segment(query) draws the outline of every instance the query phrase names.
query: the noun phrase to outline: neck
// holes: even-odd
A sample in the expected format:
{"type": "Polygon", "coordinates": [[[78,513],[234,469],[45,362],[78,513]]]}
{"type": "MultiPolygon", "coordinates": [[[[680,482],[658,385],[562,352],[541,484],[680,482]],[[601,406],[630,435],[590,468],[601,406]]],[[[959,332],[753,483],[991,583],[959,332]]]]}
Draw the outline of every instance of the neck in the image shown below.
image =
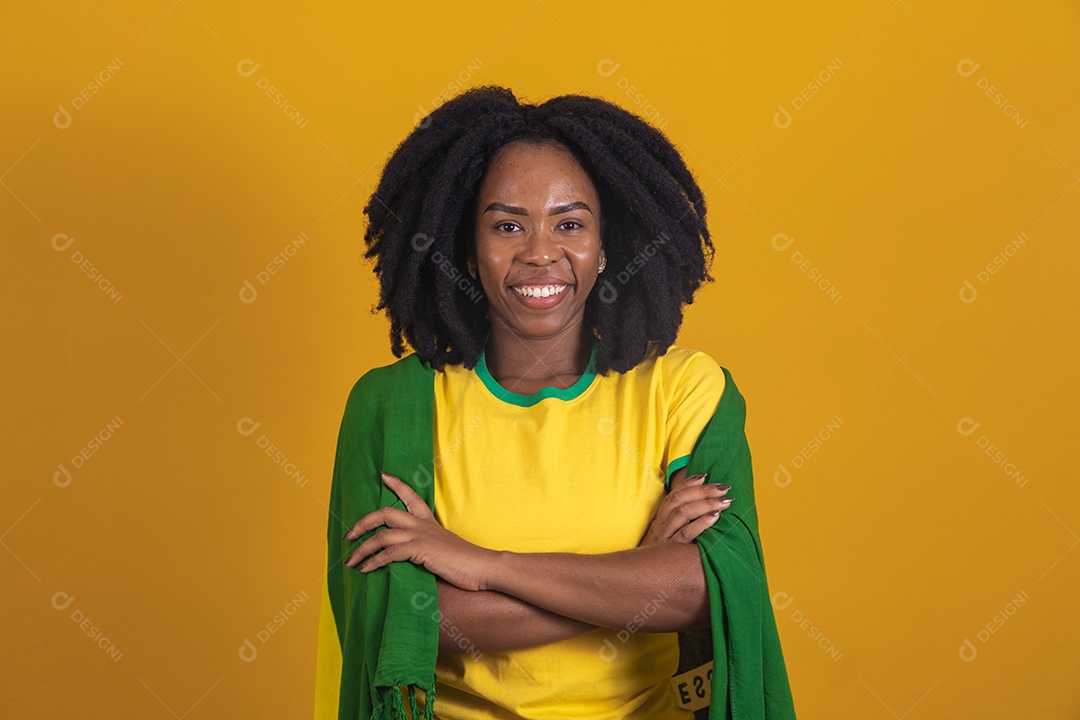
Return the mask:
{"type": "Polygon", "coordinates": [[[521,336],[494,318],[485,349],[486,364],[493,378],[505,387],[508,383],[517,385],[519,392],[527,393],[545,387],[567,388],[579,379],[587,369],[591,353],[592,336],[581,321],[565,328],[554,335],[541,338],[521,336]]]}

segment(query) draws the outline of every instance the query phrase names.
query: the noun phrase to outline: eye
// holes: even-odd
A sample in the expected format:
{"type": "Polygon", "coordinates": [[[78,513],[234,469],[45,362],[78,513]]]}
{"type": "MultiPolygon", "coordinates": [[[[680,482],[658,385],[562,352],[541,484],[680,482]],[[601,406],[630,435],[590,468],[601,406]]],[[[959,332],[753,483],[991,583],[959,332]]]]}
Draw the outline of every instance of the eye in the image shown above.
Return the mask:
{"type": "Polygon", "coordinates": [[[560,223],[560,227],[571,230],[581,229],[583,227],[578,221],[574,220],[567,220],[562,223],[560,223]]]}
{"type": "Polygon", "coordinates": [[[518,227],[516,223],[509,221],[501,221],[495,225],[495,229],[501,232],[511,232],[518,227]]]}

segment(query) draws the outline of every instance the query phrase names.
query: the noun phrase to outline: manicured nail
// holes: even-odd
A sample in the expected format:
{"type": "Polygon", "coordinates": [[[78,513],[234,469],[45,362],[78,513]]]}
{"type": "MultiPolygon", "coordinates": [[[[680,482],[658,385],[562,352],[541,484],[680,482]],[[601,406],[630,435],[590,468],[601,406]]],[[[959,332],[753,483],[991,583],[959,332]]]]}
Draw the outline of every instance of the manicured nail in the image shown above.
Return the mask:
{"type": "Polygon", "coordinates": [[[723,504],[728,504],[735,498],[731,497],[724,497],[726,498],[722,498],[720,502],[723,504]]]}
{"type": "Polygon", "coordinates": [[[342,540],[346,540],[351,532],[351,529],[350,529],[343,535],[342,540]]]}
{"type": "Polygon", "coordinates": [[[714,517],[718,517],[720,513],[719,511],[714,511],[710,513],[709,514],[714,517]]]}
{"type": "Polygon", "coordinates": [[[722,490],[729,490],[731,486],[724,484],[717,484],[716,487],[722,490]]]}

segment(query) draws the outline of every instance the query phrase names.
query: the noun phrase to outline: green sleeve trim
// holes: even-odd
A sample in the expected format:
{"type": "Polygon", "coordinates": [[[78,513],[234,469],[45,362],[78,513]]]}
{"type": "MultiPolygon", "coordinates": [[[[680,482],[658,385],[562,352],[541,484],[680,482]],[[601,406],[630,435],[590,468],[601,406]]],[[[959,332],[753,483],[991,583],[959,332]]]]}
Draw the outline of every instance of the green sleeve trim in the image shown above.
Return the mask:
{"type": "Polygon", "coordinates": [[[667,466],[665,484],[665,491],[670,489],[671,476],[679,470],[685,468],[688,464],[690,456],[691,455],[687,454],[671,461],[667,466]]]}

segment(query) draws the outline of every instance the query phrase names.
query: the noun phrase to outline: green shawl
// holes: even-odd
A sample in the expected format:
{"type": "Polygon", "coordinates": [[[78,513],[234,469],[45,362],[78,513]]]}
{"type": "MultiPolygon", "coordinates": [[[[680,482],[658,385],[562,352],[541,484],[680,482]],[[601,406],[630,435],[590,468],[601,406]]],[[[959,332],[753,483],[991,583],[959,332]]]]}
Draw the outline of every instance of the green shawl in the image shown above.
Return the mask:
{"type": "MultiPolygon", "coordinates": [[[[383,469],[411,485],[430,507],[433,503],[434,435],[434,371],[412,354],[392,364],[371,370],[358,380],[349,395],[340,429],[329,503],[327,588],[340,643],[342,661],[338,720],[404,720],[406,716],[401,687],[407,687],[413,718],[432,719],[439,624],[435,576],[421,566],[398,562],[366,575],[343,565],[344,559],[360,541],[346,542],[341,536],[366,513],[401,501],[378,477],[383,469]],[[417,687],[426,693],[427,703],[417,713],[417,687]]],[[[712,666],[708,712],[710,720],[787,720],[796,717],[769,595],[755,509],[750,452],[744,432],[745,402],[725,367],[726,384],[717,410],[695,444],[686,473],[709,472],[708,481],[729,484],[731,497],[740,498],[698,539],[708,590],[712,621],[711,630],[680,633],[680,641],[711,638],[712,666]]]]}

